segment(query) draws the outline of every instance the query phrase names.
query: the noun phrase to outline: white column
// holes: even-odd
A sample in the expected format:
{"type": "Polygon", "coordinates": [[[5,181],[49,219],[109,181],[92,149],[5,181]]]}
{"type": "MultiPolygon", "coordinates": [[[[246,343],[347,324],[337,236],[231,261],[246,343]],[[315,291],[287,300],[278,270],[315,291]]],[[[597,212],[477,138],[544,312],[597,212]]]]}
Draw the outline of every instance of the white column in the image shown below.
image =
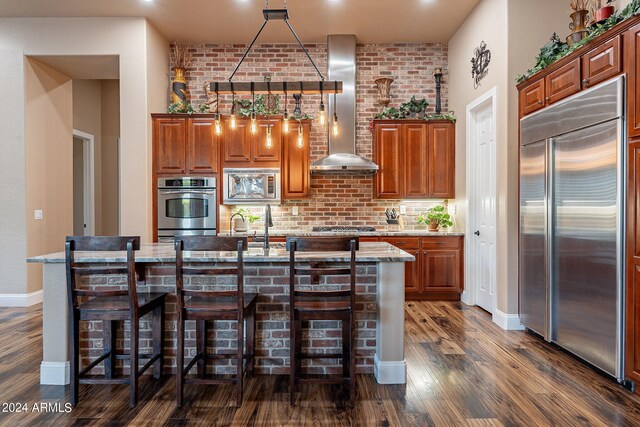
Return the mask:
{"type": "Polygon", "coordinates": [[[382,262],[377,264],[377,315],[376,352],[374,358],[374,372],[377,382],[381,384],[406,384],[406,363],[404,355],[404,301],[405,297],[404,280],[405,267],[403,262],[382,262]]]}
{"type": "Polygon", "coordinates": [[[68,385],[70,376],[68,348],[68,316],[65,263],[45,263],[43,268],[43,360],[41,364],[40,383],[44,385],[68,385]]]}

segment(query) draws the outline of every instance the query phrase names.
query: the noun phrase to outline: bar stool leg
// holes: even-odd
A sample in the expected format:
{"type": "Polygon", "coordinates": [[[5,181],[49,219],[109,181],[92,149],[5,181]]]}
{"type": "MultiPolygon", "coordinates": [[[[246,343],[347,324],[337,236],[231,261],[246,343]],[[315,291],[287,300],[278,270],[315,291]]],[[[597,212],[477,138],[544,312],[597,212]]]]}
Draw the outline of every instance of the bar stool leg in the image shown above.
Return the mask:
{"type": "Polygon", "coordinates": [[[241,406],[243,397],[243,361],[244,329],[244,324],[243,326],[244,319],[239,319],[238,323],[237,346],[237,358],[236,376],[237,406],[241,406]]]}
{"type": "Polygon", "coordinates": [[[69,342],[71,358],[70,359],[70,391],[71,403],[74,407],[78,404],[79,390],[79,326],[78,313],[72,315],[70,321],[70,331],[69,342]]]}
{"type": "Polygon", "coordinates": [[[353,311],[349,314],[349,340],[348,344],[349,352],[349,363],[350,379],[349,383],[350,393],[350,401],[352,404],[355,402],[356,394],[356,368],[355,345],[355,315],[353,311]]]}
{"type": "Polygon", "coordinates": [[[350,329],[350,322],[345,318],[341,319],[342,327],[342,350],[343,378],[349,378],[350,374],[350,348],[349,344],[351,336],[350,329]]]}
{"type": "Polygon", "coordinates": [[[247,327],[246,336],[246,345],[248,357],[247,362],[247,370],[249,378],[252,378],[254,374],[255,342],[255,306],[249,311],[246,320],[246,329],[247,327]]]}
{"type": "Polygon", "coordinates": [[[116,332],[115,321],[103,320],[103,349],[105,353],[111,353],[109,357],[104,360],[104,374],[106,378],[113,378],[113,369],[115,369],[115,342],[116,338],[115,336],[116,332]]]}
{"type": "Polygon", "coordinates": [[[131,336],[130,359],[130,405],[133,409],[137,404],[138,398],[138,364],[139,342],[139,320],[136,318],[131,318],[131,336]]]}
{"type": "Polygon", "coordinates": [[[199,377],[204,378],[206,371],[206,349],[207,327],[206,320],[196,320],[196,347],[198,360],[197,363],[197,373],[199,377]]]}
{"type": "Polygon", "coordinates": [[[179,313],[177,323],[177,344],[176,367],[176,388],[177,404],[179,408],[183,405],[183,401],[184,359],[184,321],[181,313],[179,313]]]}
{"type": "Polygon", "coordinates": [[[154,362],[153,371],[153,375],[154,379],[161,379],[164,362],[164,345],[163,341],[164,327],[165,307],[163,302],[162,304],[153,309],[152,318],[153,347],[154,355],[159,355],[159,358],[154,362]]]}

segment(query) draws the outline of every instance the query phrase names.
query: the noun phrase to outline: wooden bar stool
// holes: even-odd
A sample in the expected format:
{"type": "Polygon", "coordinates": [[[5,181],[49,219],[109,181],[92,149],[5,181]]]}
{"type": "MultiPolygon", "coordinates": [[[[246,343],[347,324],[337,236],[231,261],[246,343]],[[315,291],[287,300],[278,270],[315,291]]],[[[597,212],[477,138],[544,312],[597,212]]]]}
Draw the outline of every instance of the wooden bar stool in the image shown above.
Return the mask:
{"type": "Polygon", "coordinates": [[[153,365],[153,377],[159,379],[162,373],[163,361],[163,337],[166,293],[151,293],[139,294],[136,289],[135,251],[140,249],[140,237],[70,236],[66,238],[66,264],[70,329],[69,338],[70,351],[71,402],[74,407],[78,404],[79,384],[130,384],[130,407],[136,407],[138,399],[138,377],[153,365]],[[81,370],[79,356],[80,351],[79,330],[80,321],[103,321],[103,345],[104,353],[81,370]],[[90,266],[75,262],[75,251],[126,251],[126,265],[90,266]],[[94,275],[127,275],[127,290],[113,290],[99,289],[102,285],[98,285],[93,289],[78,289],[76,277],[94,275]],[[153,355],[139,354],[139,318],[152,312],[153,355]],[[131,321],[131,342],[129,353],[116,351],[116,321],[131,321]],[[128,359],[130,363],[130,372],[128,376],[114,377],[115,359],[128,359]],[[104,377],[87,376],[87,372],[104,361],[104,377]],[[139,369],[139,358],[149,360],[139,369]]]}
{"type": "Polygon", "coordinates": [[[295,405],[295,392],[297,383],[326,383],[349,384],[350,400],[353,403],[355,396],[355,353],[354,349],[356,265],[356,252],[358,248],[358,237],[288,237],[286,244],[290,254],[290,381],[290,404],[295,405]],[[311,320],[340,320],[342,324],[342,352],[333,354],[316,354],[302,353],[302,322],[311,320]],[[340,378],[318,377],[303,376],[301,364],[303,358],[312,359],[342,359],[343,373],[340,378]],[[296,290],[296,276],[309,276],[315,282],[320,276],[334,276],[349,275],[350,279],[348,288],[340,290],[296,290]],[[337,251],[350,251],[350,261],[349,265],[326,262],[322,263],[310,263],[309,267],[296,267],[296,256],[298,252],[335,252],[337,251]]]}
{"type": "Polygon", "coordinates": [[[236,385],[236,397],[238,406],[242,405],[243,387],[243,378],[245,371],[251,378],[254,369],[255,315],[257,294],[243,293],[244,271],[243,250],[247,250],[247,238],[207,236],[176,236],[176,281],[178,309],[177,390],[177,406],[183,405],[184,384],[221,384],[232,383],[236,385]],[[207,321],[228,320],[237,322],[237,350],[232,353],[215,352],[207,355],[206,349],[207,321]],[[183,251],[235,251],[238,259],[231,266],[217,265],[213,267],[184,267],[183,251]],[[228,291],[201,291],[184,289],[184,276],[196,275],[221,276],[236,275],[236,290],[228,291]],[[231,378],[206,378],[206,360],[222,360],[235,359],[237,364],[236,374],[231,378]],[[196,355],[184,368],[185,320],[196,320],[196,355]],[[186,376],[197,362],[198,377],[190,378],[186,376]],[[246,319],[246,354],[243,349],[245,336],[243,323],[246,319]]]}

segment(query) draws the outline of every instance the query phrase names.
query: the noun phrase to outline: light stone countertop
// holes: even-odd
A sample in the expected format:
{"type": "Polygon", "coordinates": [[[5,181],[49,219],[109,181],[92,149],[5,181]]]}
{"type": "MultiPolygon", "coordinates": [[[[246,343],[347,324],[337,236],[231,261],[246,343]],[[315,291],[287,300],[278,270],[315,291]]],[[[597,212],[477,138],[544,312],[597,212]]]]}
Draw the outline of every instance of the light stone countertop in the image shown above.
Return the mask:
{"type": "MultiPolygon", "coordinates": [[[[385,237],[404,236],[427,237],[445,237],[450,236],[455,237],[464,236],[464,232],[443,231],[431,232],[426,229],[422,230],[409,230],[397,231],[377,230],[373,232],[317,232],[301,229],[269,229],[269,235],[274,237],[293,236],[297,237],[318,236],[347,236],[355,235],[361,237],[385,237]]],[[[263,231],[257,231],[251,230],[247,232],[234,232],[230,233],[226,231],[217,234],[221,236],[227,236],[231,235],[238,236],[263,236],[263,231]]]]}
{"type": "MultiPolygon", "coordinates": [[[[415,257],[387,243],[380,242],[362,242],[357,253],[357,262],[410,262],[415,261],[415,257]]],[[[141,249],[135,253],[135,262],[146,263],[175,263],[175,251],[171,243],[141,244],[141,249]]],[[[289,262],[289,252],[285,250],[284,243],[271,243],[271,249],[265,251],[261,245],[250,245],[244,256],[244,262],[289,262]]],[[[124,252],[75,252],[75,262],[98,263],[118,263],[126,261],[126,256],[124,252]]],[[[219,252],[185,251],[184,257],[186,262],[234,262],[237,258],[234,252],[219,252]]],[[[298,252],[296,259],[302,261],[348,262],[350,258],[348,252],[298,252]]],[[[28,263],[65,263],[64,251],[50,254],[27,258],[28,263]]]]}

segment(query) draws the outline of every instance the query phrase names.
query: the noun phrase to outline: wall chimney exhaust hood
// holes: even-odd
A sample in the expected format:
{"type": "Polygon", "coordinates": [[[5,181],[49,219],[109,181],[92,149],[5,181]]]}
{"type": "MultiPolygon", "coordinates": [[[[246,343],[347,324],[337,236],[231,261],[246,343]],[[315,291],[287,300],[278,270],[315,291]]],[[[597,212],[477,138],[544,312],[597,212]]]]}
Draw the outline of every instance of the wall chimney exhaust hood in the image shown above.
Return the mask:
{"type": "Polygon", "coordinates": [[[328,139],[328,149],[329,155],[313,163],[310,170],[314,173],[375,173],[378,169],[378,165],[363,157],[356,155],[356,35],[328,35],[327,43],[328,80],[343,81],[342,92],[337,98],[335,107],[333,102],[328,102],[328,118],[333,117],[335,108],[340,121],[340,132],[338,136],[334,136],[330,130],[330,126],[327,127],[328,139]]]}

